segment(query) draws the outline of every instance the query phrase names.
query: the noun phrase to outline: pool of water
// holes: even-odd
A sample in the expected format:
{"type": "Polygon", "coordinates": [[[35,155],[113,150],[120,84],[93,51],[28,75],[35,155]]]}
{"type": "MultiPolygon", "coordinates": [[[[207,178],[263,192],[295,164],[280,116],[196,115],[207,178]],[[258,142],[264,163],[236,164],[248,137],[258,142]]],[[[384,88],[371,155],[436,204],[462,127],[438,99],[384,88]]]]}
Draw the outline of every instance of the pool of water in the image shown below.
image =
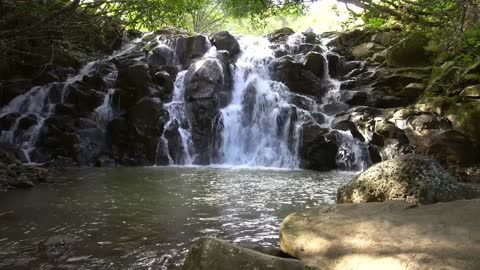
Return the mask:
{"type": "Polygon", "coordinates": [[[203,236],[210,236],[238,243],[251,243],[264,246],[278,246],[279,224],[289,213],[324,203],[334,203],[337,188],[354,176],[350,173],[334,172],[321,173],[309,171],[235,168],[177,167],[148,168],[74,169],[65,171],[55,184],[40,185],[30,190],[17,190],[0,194],[0,269],[173,269],[181,264],[193,240],[203,236]],[[69,241],[57,256],[47,256],[40,242],[52,237],[66,237],[69,241]]]}

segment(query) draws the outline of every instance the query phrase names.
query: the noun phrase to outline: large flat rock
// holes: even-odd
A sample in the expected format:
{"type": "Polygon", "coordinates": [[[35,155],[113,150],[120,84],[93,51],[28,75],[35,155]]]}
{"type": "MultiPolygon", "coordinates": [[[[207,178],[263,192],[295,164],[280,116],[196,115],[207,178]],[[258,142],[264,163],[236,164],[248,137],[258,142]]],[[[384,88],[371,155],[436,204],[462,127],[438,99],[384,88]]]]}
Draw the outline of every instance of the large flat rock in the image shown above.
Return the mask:
{"type": "Polygon", "coordinates": [[[415,206],[403,201],[391,201],[380,203],[325,205],[289,215],[282,223],[280,233],[281,247],[284,252],[301,260],[308,265],[321,269],[356,270],[362,269],[413,270],[417,269],[476,270],[480,269],[480,199],[475,199],[420,206],[415,206]]]}

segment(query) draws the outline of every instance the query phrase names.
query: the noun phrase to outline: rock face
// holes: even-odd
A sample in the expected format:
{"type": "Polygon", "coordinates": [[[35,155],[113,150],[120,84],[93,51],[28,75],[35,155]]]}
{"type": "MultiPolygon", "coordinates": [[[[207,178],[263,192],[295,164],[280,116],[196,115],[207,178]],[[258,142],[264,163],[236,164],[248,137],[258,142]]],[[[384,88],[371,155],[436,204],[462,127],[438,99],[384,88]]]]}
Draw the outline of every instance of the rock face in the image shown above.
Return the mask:
{"type": "MultiPolygon", "coordinates": [[[[294,62],[291,57],[287,56],[279,58],[272,68],[273,72],[272,78],[283,83],[288,86],[291,91],[300,94],[318,97],[322,97],[325,93],[327,89],[323,85],[321,80],[309,69],[311,69],[320,74],[321,70],[314,68],[312,62],[308,62],[307,70],[301,63],[294,62]]],[[[309,57],[311,60],[312,56],[309,57]]]]}
{"type": "Polygon", "coordinates": [[[218,50],[225,50],[229,52],[231,56],[235,56],[240,53],[240,46],[236,38],[226,31],[222,31],[214,34],[211,39],[212,39],[212,43],[217,49],[218,50]]]}
{"type": "Polygon", "coordinates": [[[218,138],[217,132],[221,126],[220,112],[220,108],[228,104],[230,97],[231,85],[230,78],[231,74],[222,68],[222,64],[219,59],[211,58],[197,63],[190,68],[185,76],[185,99],[187,103],[187,111],[190,121],[193,142],[198,155],[195,164],[206,165],[212,163],[214,158],[218,155],[218,146],[212,138],[218,138]]]}
{"type": "Polygon", "coordinates": [[[327,129],[323,128],[316,124],[312,123],[308,123],[303,126],[302,133],[302,143],[299,150],[299,154],[301,158],[302,167],[307,169],[324,170],[333,170],[336,166],[336,157],[338,149],[336,134],[327,129]]]}
{"type": "Polygon", "coordinates": [[[341,270],[348,269],[356,270],[379,269],[399,270],[408,269],[416,270],[425,269],[453,269],[472,270],[480,268],[480,244],[480,220],[477,215],[480,210],[480,200],[459,201],[415,207],[405,202],[393,201],[378,203],[358,204],[324,205],[289,215],[283,222],[280,229],[281,248],[286,253],[299,259],[307,265],[321,269],[341,270]]]}
{"type": "Polygon", "coordinates": [[[189,252],[183,268],[185,270],[222,270],[226,269],[237,270],[245,270],[250,269],[265,270],[269,269],[274,270],[300,270],[313,269],[306,266],[298,260],[276,257],[268,255],[252,250],[236,246],[224,241],[211,238],[201,238],[194,243],[189,252]]]}
{"type": "Polygon", "coordinates": [[[351,203],[380,202],[388,200],[403,200],[411,203],[422,204],[430,204],[440,202],[444,202],[462,199],[466,199],[480,195],[479,190],[469,190],[465,187],[457,184],[456,179],[452,176],[437,162],[421,156],[411,155],[407,155],[399,158],[390,160],[374,165],[345,185],[339,188],[337,195],[337,203],[351,203]]]}
{"type": "Polygon", "coordinates": [[[430,56],[425,49],[428,44],[429,40],[424,33],[418,32],[413,33],[403,40],[388,49],[386,59],[387,64],[392,67],[426,66],[431,63],[430,56]]]}

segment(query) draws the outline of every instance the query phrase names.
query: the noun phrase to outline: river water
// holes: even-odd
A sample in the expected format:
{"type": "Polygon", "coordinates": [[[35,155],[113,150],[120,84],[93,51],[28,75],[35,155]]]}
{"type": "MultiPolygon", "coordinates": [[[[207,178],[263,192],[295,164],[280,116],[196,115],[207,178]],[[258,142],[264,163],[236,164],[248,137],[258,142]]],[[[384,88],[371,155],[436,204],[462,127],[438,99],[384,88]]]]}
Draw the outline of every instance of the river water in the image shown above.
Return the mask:
{"type": "Polygon", "coordinates": [[[148,168],[76,169],[69,170],[53,184],[40,185],[30,190],[17,190],[0,194],[0,269],[172,269],[181,264],[193,240],[202,236],[211,236],[239,243],[252,243],[263,246],[278,246],[278,229],[281,222],[289,213],[323,203],[334,203],[337,187],[354,177],[351,173],[334,172],[322,173],[302,170],[196,167],[152,167],[148,168]],[[40,242],[52,237],[69,238],[55,247],[61,250],[54,256],[47,256],[40,242]]]}

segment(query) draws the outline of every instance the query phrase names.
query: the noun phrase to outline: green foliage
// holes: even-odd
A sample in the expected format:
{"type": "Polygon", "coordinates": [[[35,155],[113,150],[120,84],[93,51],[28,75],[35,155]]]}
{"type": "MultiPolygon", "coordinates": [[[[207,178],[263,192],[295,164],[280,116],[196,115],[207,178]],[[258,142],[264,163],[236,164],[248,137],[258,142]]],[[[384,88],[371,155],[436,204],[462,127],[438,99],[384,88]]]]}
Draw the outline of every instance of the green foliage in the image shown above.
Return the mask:
{"type": "Polygon", "coordinates": [[[375,29],[379,29],[384,27],[385,26],[386,20],[382,18],[370,18],[366,21],[366,25],[371,28],[375,29]]]}

